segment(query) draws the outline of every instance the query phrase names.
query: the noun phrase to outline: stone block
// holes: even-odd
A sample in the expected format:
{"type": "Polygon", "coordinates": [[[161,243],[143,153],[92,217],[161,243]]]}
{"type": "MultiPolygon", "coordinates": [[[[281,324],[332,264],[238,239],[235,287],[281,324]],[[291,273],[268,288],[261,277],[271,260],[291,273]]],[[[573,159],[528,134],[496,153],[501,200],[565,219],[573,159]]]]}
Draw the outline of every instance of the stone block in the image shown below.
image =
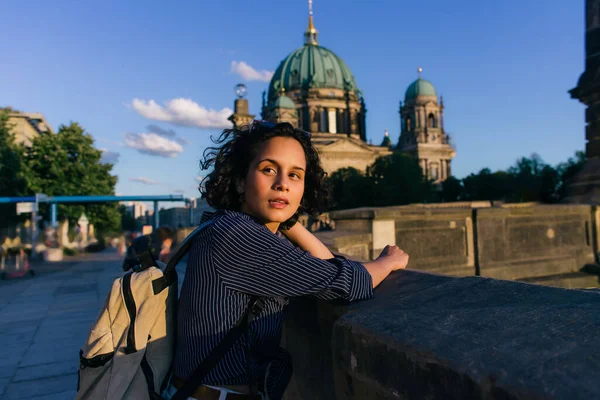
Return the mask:
{"type": "Polygon", "coordinates": [[[452,278],[406,270],[396,272],[376,289],[374,299],[342,307],[336,307],[322,302],[301,300],[286,321],[286,342],[293,353],[295,372],[287,399],[421,399],[425,398],[466,399],[600,398],[600,388],[594,375],[588,372],[600,368],[600,345],[595,338],[595,333],[600,327],[600,295],[594,291],[568,290],[478,277],[452,278]],[[331,354],[324,354],[331,345],[331,354]],[[317,367],[321,374],[312,373],[317,367]]]}
{"type": "Polygon", "coordinates": [[[504,279],[526,279],[526,278],[577,272],[587,264],[595,262],[593,235],[594,220],[591,207],[587,206],[557,206],[539,205],[534,207],[514,208],[494,208],[477,210],[476,230],[478,247],[478,263],[480,275],[504,279]]]}

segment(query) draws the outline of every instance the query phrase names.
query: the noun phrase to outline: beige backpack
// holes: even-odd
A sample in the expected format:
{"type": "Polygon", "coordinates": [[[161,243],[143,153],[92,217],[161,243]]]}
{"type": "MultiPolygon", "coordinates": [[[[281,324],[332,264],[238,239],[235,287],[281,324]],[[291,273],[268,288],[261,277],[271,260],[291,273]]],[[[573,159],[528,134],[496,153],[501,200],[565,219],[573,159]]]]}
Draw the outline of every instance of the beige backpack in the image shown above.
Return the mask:
{"type": "Polygon", "coordinates": [[[99,315],[90,332],[86,342],[80,351],[80,363],[77,399],[151,399],[153,393],[158,394],[171,366],[174,342],[174,320],[175,316],[173,304],[177,297],[177,284],[170,285],[166,290],[155,293],[153,282],[159,282],[165,279],[162,269],[152,266],[140,272],[130,272],[120,278],[116,279],[99,315]]]}
{"type": "Polygon", "coordinates": [[[174,350],[178,280],[175,267],[189,249],[193,240],[210,222],[205,222],[193,231],[181,244],[167,265],[155,260],[150,250],[139,253],[140,265],[119,278],[115,280],[97,319],[93,324],[88,337],[80,352],[80,361],[77,400],[116,399],[158,399],[160,391],[170,372],[174,350]]]}
{"type": "MultiPolygon", "coordinates": [[[[76,400],[117,400],[121,399],[156,400],[161,399],[160,394],[168,384],[174,352],[177,303],[178,279],[175,267],[188,251],[194,239],[211,222],[207,221],[194,230],[182,243],[166,265],[154,259],[150,250],[138,251],[140,266],[114,281],[112,287],[80,353],[80,367],[76,400]]],[[[209,354],[172,398],[185,400],[200,384],[203,378],[216,364],[246,330],[250,322],[263,311],[264,299],[253,296],[244,314],[230,330],[225,337],[209,354]]]]}

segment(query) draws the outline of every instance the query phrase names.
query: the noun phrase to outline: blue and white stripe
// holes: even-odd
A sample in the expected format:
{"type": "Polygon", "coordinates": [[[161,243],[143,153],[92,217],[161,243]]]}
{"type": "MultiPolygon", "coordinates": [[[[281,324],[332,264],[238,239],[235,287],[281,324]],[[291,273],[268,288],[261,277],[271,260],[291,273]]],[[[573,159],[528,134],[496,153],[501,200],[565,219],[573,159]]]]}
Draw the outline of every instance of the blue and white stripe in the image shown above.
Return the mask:
{"type": "Polygon", "coordinates": [[[271,232],[261,223],[244,213],[226,210],[220,210],[215,213],[212,224],[204,230],[192,245],[179,301],[177,343],[174,372],[176,376],[186,379],[243,314],[252,295],[262,296],[266,298],[265,306],[260,316],[250,326],[248,337],[241,338],[209,374],[203,383],[213,385],[229,385],[246,384],[264,376],[267,365],[278,352],[283,323],[283,311],[289,297],[309,295],[325,300],[347,302],[371,298],[373,294],[371,276],[362,264],[339,257],[329,260],[318,259],[271,232]],[[246,356],[246,347],[250,350],[248,360],[246,356]]]}

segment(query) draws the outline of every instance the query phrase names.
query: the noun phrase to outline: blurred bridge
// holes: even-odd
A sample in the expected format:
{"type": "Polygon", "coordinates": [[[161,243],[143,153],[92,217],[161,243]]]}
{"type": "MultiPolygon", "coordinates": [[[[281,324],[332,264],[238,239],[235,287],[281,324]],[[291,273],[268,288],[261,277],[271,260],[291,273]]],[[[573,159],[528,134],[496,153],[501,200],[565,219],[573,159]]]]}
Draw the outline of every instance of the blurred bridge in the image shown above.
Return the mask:
{"type": "MultiPolygon", "coordinates": [[[[185,198],[181,194],[169,195],[155,195],[125,196],[50,196],[42,194],[36,194],[35,196],[21,197],[0,197],[0,204],[15,203],[33,203],[32,212],[36,214],[39,203],[50,203],[50,217],[52,226],[57,226],[57,204],[62,203],[75,203],[79,204],[86,203],[101,203],[114,202],[137,201],[153,202],[154,208],[153,214],[154,218],[153,223],[154,227],[158,227],[160,222],[159,220],[158,205],[159,202],[175,202],[182,201],[189,205],[190,200],[185,198]]],[[[189,207],[190,217],[190,221],[193,221],[193,207],[189,207]]]]}

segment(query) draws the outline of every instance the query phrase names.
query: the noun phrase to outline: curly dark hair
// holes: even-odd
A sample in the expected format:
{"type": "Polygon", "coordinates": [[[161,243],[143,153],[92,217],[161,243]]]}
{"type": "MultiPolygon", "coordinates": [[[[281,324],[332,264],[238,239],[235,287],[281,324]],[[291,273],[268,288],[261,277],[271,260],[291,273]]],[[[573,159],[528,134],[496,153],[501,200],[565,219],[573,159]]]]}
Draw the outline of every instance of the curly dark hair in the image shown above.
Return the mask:
{"type": "Polygon", "coordinates": [[[200,163],[201,170],[213,169],[200,183],[199,188],[202,198],[207,200],[208,204],[217,209],[225,209],[239,211],[242,205],[242,200],[237,190],[237,183],[246,178],[251,162],[256,158],[260,145],[275,137],[295,138],[301,145],[305,153],[307,167],[305,175],[305,185],[303,197],[298,210],[291,218],[280,225],[281,229],[289,229],[297,220],[300,214],[314,215],[326,211],[329,201],[329,192],[325,185],[326,174],[321,165],[318,154],[311,142],[310,135],[303,131],[295,128],[289,123],[279,123],[270,128],[256,123],[251,130],[247,125],[236,129],[225,129],[217,139],[210,137],[216,146],[207,148],[200,163]]]}

